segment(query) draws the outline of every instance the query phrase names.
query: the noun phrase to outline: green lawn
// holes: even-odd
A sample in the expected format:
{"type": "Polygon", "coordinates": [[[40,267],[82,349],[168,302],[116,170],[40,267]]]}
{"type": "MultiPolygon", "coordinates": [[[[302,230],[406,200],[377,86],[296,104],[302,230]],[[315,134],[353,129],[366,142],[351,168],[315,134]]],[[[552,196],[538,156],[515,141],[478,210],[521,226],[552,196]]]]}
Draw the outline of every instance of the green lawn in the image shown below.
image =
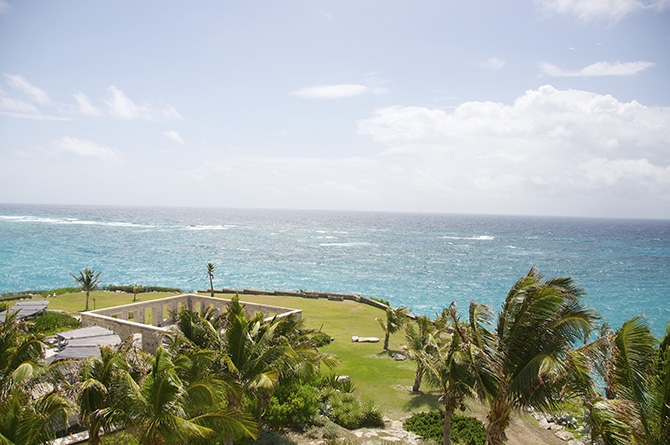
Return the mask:
{"type": "MultiPolygon", "coordinates": [[[[240,300],[299,309],[303,310],[303,316],[308,327],[325,332],[336,340],[330,345],[322,348],[323,352],[333,353],[341,359],[342,363],[332,372],[339,375],[349,375],[356,386],[358,394],[364,399],[373,399],[384,414],[396,419],[402,417],[408,413],[438,408],[437,396],[425,383],[422,388],[426,394],[413,394],[410,390],[414,379],[415,363],[411,361],[394,361],[388,352],[382,350],[383,332],[374,318],[385,317],[384,311],[367,305],[351,301],[330,301],[323,299],[310,299],[294,297],[240,295],[240,300]],[[377,343],[351,343],[351,336],[368,337],[379,337],[381,341],[377,343]]],[[[134,295],[121,292],[95,291],[90,294],[89,307],[98,309],[132,303],[134,295]]],[[[49,298],[49,309],[66,311],[71,313],[82,312],[85,307],[85,293],[79,292],[49,298]]],[[[137,294],[137,301],[146,301],[176,295],[175,293],[152,292],[137,294]]],[[[398,333],[391,337],[390,346],[391,352],[401,352],[401,346],[404,340],[404,333],[398,333]]],[[[232,295],[217,294],[218,297],[231,299],[232,295]]]]}
{"type": "MultiPolygon", "coordinates": [[[[95,303],[95,309],[99,309],[121,305],[133,303],[133,294],[121,292],[98,291],[90,292],[89,301],[89,309],[93,311],[95,303]]],[[[86,295],[82,292],[59,295],[55,297],[48,298],[49,304],[48,309],[53,310],[62,310],[71,313],[82,312],[85,308],[86,295]]],[[[137,293],[137,302],[152,300],[172,296],[179,295],[179,293],[159,292],[137,293]]],[[[35,300],[40,300],[44,298],[32,298],[35,300]]]]}
{"type": "MultiPolygon", "coordinates": [[[[301,309],[308,328],[321,329],[335,339],[332,344],[320,349],[324,352],[333,353],[343,361],[333,372],[339,375],[350,375],[362,399],[372,399],[385,415],[395,419],[403,417],[406,413],[438,409],[437,394],[429,392],[428,384],[421,385],[426,394],[411,394],[416,364],[410,360],[394,361],[388,352],[383,351],[383,332],[374,318],[385,317],[384,311],[367,305],[351,301],[330,301],[323,299],[309,299],[294,297],[240,295],[240,300],[301,309]],[[351,343],[352,336],[381,338],[379,343],[351,343]]],[[[401,352],[401,346],[404,341],[404,332],[391,336],[390,347],[391,352],[401,352]]]]}

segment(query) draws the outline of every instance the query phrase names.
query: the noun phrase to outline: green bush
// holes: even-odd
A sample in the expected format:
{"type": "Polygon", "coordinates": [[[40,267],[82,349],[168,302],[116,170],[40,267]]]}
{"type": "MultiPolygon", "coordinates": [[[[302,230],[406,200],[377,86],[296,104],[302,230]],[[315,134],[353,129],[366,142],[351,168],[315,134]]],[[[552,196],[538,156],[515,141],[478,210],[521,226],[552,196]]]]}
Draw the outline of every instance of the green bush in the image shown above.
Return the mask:
{"type": "Polygon", "coordinates": [[[101,439],[102,445],[139,445],[139,441],[136,435],[128,431],[119,431],[117,432],[103,435],[101,439]]]}
{"type": "Polygon", "coordinates": [[[55,333],[80,327],[81,323],[75,318],[67,314],[59,312],[48,311],[35,319],[31,329],[34,333],[40,333],[46,335],[51,335],[55,333]]]}
{"type": "Polygon", "coordinates": [[[316,389],[311,385],[303,383],[279,385],[272,395],[269,403],[264,412],[263,419],[267,425],[275,429],[290,427],[303,429],[318,412],[319,408],[318,393],[316,389]]]}
{"type": "Polygon", "coordinates": [[[319,348],[327,345],[331,343],[333,339],[332,338],[331,336],[323,332],[318,332],[311,337],[311,342],[315,347],[319,348]]]}
{"type": "MultiPolygon", "coordinates": [[[[453,443],[467,445],[484,445],[486,442],[486,432],[483,423],[475,418],[457,415],[453,415],[451,425],[451,439],[453,443]]],[[[434,440],[441,443],[444,418],[444,410],[419,413],[414,415],[405,421],[404,426],[405,429],[419,435],[425,440],[434,440]]]]}
{"type": "MultiPolygon", "coordinates": [[[[297,445],[296,442],[282,434],[272,431],[261,429],[257,440],[255,441],[247,438],[238,440],[233,443],[236,445],[297,445]]],[[[223,441],[214,441],[205,439],[208,445],[216,445],[223,444],[223,441]]]]}
{"type": "Polygon", "coordinates": [[[341,426],[348,429],[354,429],[366,427],[384,427],[382,415],[376,407],[373,402],[369,401],[362,405],[360,401],[354,394],[334,391],[329,396],[326,403],[328,408],[328,416],[332,421],[341,426]]]}

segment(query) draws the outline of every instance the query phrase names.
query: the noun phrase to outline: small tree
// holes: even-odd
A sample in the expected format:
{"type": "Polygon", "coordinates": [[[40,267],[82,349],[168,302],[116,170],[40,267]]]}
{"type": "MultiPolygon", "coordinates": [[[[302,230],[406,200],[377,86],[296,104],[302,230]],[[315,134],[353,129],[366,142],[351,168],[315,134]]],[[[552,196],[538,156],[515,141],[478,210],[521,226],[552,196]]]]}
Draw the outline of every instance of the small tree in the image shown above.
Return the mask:
{"type": "Polygon", "coordinates": [[[133,298],[133,302],[136,302],[137,300],[137,293],[139,293],[143,290],[143,286],[140,284],[135,284],[133,287],[133,292],[134,296],[133,298]]]}
{"type": "Polygon", "coordinates": [[[385,334],[383,349],[388,350],[390,335],[399,331],[404,325],[409,314],[409,308],[402,306],[395,309],[389,306],[386,309],[386,319],[376,318],[385,334]]]}
{"type": "Polygon", "coordinates": [[[211,263],[207,263],[206,267],[206,271],[210,282],[210,287],[211,297],[214,297],[214,291],[213,284],[214,272],[216,268],[215,264],[211,263]]]}
{"type": "Polygon", "coordinates": [[[83,272],[81,271],[79,272],[79,276],[72,274],[71,275],[76,281],[82,291],[86,292],[86,302],[85,311],[89,311],[89,298],[90,292],[96,290],[99,284],[101,283],[99,279],[101,272],[97,273],[93,270],[86,268],[83,272]]]}

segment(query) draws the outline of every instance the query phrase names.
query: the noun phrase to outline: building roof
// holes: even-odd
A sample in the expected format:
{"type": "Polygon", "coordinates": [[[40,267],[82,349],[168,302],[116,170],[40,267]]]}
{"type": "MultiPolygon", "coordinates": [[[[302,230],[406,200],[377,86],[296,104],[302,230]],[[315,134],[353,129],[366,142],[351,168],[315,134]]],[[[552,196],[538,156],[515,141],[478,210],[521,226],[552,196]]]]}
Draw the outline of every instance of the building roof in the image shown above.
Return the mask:
{"type": "Polygon", "coordinates": [[[98,326],[90,326],[88,327],[61,332],[56,334],[59,340],[70,340],[97,337],[114,336],[118,337],[114,332],[108,329],[98,326]]]}
{"type": "Polygon", "coordinates": [[[17,313],[17,319],[25,319],[32,316],[37,314],[45,310],[49,303],[49,301],[45,300],[23,300],[25,301],[20,301],[15,304],[12,307],[5,311],[0,312],[0,322],[4,322],[8,313],[17,313]]]}
{"type": "Polygon", "coordinates": [[[50,361],[62,359],[74,359],[78,360],[93,356],[100,356],[99,346],[118,346],[121,342],[121,338],[111,330],[96,326],[87,327],[63,332],[56,334],[62,349],[50,358],[50,361]]]}

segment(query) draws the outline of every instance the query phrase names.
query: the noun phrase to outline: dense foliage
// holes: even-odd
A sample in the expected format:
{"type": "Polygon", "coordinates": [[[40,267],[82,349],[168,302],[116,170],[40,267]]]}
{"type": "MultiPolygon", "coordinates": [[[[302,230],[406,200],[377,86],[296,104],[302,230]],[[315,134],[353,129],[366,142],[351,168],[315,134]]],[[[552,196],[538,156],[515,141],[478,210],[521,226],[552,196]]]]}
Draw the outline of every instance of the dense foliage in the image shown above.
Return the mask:
{"type": "Polygon", "coordinates": [[[45,335],[51,335],[62,331],[74,329],[81,327],[81,322],[75,318],[65,313],[51,311],[47,311],[35,319],[30,329],[33,332],[45,335]]]}
{"type": "MultiPolygon", "coordinates": [[[[404,428],[420,436],[425,440],[430,439],[440,442],[443,442],[443,424],[445,413],[441,410],[415,414],[404,422],[404,428]]],[[[475,418],[457,415],[453,415],[451,429],[451,439],[455,444],[468,445],[484,445],[486,442],[486,432],[483,423],[475,418]]]]}

